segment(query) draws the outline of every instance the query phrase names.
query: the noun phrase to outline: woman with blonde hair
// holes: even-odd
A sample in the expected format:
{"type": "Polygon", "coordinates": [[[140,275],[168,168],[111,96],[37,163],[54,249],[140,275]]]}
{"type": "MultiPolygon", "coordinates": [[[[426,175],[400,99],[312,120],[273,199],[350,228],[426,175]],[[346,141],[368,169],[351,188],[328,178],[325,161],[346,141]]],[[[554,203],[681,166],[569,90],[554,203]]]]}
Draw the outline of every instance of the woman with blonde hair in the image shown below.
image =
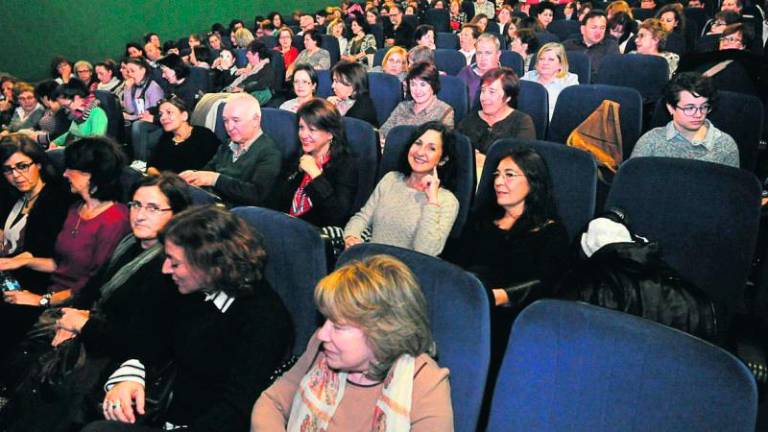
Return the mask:
{"type": "Polygon", "coordinates": [[[255,39],[251,31],[244,27],[232,33],[231,40],[233,44],[236,48],[247,48],[250,43],[255,39]]]}
{"type": "Polygon", "coordinates": [[[343,53],[346,51],[348,43],[348,39],[344,36],[346,28],[345,22],[341,19],[334,19],[328,24],[327,29],[327,34],[334,36],[337,39],[339,47],[339,52],[343,53]]]}
{"type": "Polygon", "coordinates": [[[398,46],[394,46],[388,50],[383,59],[381,66],[373,68],[373,72],[383,72],[388,74],[397,76],[400,81],[404,80],[408,72],[409,67],[408,62],[408,53],[405,48],[398,46]]]}
{"type": "Polygon", "coordinates": [[[578,77],[576,74],[569,72],[569,64],[564,46],[560,43],[548,43],[540,48],[536,56],[536,60],[535,69],[527,72],[522,78],[523,80],[534,81],[542,85],[547,89],[549,105],[549,117],[552,118],[555,106],[560,92],[565,88],[570,86],[579,84],[578,77]]]}
{"type": "Polygon", "coordinates": [[[637,47],[636,51],[633,51],[629,54],[634,54],[653,55],[662,57],[667,61],[669,69],[669,76],[670,78],[677,68],[680,59],[679,55],[662,49],[669,34],[664,28],[662,23],[657,18],[649,18],[642,22],[639,27],[635,42],[637,47]]]}
{"type": "Polygon", "coordinates": [[[295,366],[263,393],[254,406],[251,418],[252,431],[300,430],[349,431],[453,431],[453,418],[447,369],[439,367],[432,357],[436,351],[429,324],[425,298],[412,272],[400,261],[385,255],[378,255],[349,263],[322,279],[315,289],[315,302],[326,320],[310,341],[307,349],[295,366]]]}

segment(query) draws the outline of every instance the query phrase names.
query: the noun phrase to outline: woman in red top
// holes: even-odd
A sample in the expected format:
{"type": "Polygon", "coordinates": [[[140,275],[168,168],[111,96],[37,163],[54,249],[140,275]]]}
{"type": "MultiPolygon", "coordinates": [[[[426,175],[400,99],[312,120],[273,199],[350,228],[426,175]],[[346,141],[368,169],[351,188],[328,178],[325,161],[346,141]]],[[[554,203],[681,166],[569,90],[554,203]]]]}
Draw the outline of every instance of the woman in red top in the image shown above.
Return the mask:
{"type": "Polygon", "coordinates": [[[285,68],[287,69],[294,63],[300,51],[292,45],[294,33],[289,27],[282,27],[277,34],[278,38],[278,43],[274,48],[274,50],[280,52],[283,57],[285,68]]]}

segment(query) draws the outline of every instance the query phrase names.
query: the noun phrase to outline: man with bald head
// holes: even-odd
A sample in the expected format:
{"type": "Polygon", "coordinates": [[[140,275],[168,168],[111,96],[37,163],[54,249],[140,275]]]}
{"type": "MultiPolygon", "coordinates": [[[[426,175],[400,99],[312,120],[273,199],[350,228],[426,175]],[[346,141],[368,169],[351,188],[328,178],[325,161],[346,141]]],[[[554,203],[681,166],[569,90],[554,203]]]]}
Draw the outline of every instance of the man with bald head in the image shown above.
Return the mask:
{"type": "Polygon", "coordinates": [[[231,95],[223,110],[224,127],[231,141],[227,144],[221,145],[214,156],[201,171],[184,171],[179,175],[191,185],[202,187],[209,187],[230,205],[261,205],[271,189],[281,167],[281,154],[273,140],[263,132],[260,125],[261,113],[258,100],[248,93],[231,95]]]}

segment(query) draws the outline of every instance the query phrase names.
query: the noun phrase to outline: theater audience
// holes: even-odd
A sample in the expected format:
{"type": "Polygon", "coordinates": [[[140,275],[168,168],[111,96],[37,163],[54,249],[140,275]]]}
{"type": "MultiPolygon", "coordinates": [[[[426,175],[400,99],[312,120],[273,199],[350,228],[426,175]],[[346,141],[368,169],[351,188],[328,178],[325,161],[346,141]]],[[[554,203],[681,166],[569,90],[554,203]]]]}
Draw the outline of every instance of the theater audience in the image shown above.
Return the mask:
{"type": "Polygon", "coordinates": [[[144,58],[144,52],[142,46],[137,43],[133,42],[128,42],[125,47],[124,57],[129,58],[144,58]]]}
{"type": "Polygon", "coordinates": [[[5,126],[9,123],[12,116],[17,105],[16,101],[14,99],[13,89],[17,81],[14,77],[4,75],[0,75],[0,83],[2,92],[0,95],[0,126],[5,126]]]}
{"type": "Polygon", "coordinates": [[[473,17],[468,24],[475,26],[480,34],[485,33],[488,25],[489,17],[484,14],[478,14],[473,17]]]}
{"type": "Polygon", "coordinates": [[[459,32],[464,25],[467,21],[467,17],[466,13],[461,10],[461,2],[458,0],[450,0],[449,9],[449,23],[452,31],[459,32]]]}
{"type": "Polygon", "coordinates": [[[152,152],[147,164],[147,175],[159,175],[161,171],[180,173],[184,171],[201,169],[214,155],[220,146],[220,142],[214,133],[202,126],[192,126],[189,122],[190,110],[187,104],[178,97],[174,96],[161,102],[158,115],[160,124],[164,132],[152,152]]]}
{"type": "Polygon", "coordinates": [[[160,59],[158,64],[162,72],[162,77],[168,82],[168,93],[183,100],[188,109],[193,110],[202,92],[201,88],[189,78],[190,74],[190,67],[184,63],[178,55],[171,54],[160,59]]]}
{"type": "Polygon", "coordinates": [[[279,109],[290,111],[295,113],[305,103],[315,97],[318,83],[317,73],[314,68],[307,64],[298,64],[295,67],[292,79],[292,85],[293,91],[296,97],[288,100],[281,104],[279,109]]]}
{"type": "MultiPolygon", "coordinates": [[[[279,296],[270,288],[264,277],[264,265],[268,258],[260,237],[241,219],[218,207],[197,207],[181,212],[170,221],[163,233],[165,256],[162,271],[172,277],[181,296],[171,318],[168,359],[175,363],[176,373],[171,388],[172,396],[167,411],[159,420],[167,427],[185,427],[191,430],[224,431],[248,430],[250,411],[258,396],[270,385],[273,372],[287,358],[292,342],[293,332],[289,315],[279,296]]],[[[109,420],[88,425],[84,431],[164,430],[129,426],[145,411],[145,382],[151,381],[164,362],[155,362],[135,351],[110,377],[105,386],[108,390],[102,405],[104,416],[109,420]]]]}
{"type": "MultiPolygon", "coordinates": [[[[0,152],[1,168],[5,181],[3,185],[4,198],[0,203],[0,221],[2,225],[2,243],[0,247],[0,264],[8,276],[17,281],[22,289],[33,295],[43,295],[50,284],[50,273],[26,265],[13,269],[10,263],[20,261],[27,256],[54,257],[54,247],[57,236],[64,222],[70,202],[67,191],[51,166],[47,155],[35,141],[21,134],[10,134],[0,140],[0,152]]],[[[4,330],[0,334],[0,346],[4,347],[0,360],[0,365],[33,324],[40,312],[40,308],[14,306],[11,301],[0,302],[0,324],[4,330]]],[[[0,377],[12,377],[4,372],[0,372],[0,377]]]]}
{"type": "Polygon", "coordinates": [[[281,27],[277,32],[277,45],[273,48],[282,55],[285,68],[291,68],[299,54],[299,52],[297,48],[293,46],[293,31],[288,27],[281,27]]]}
{"type": "Polygon", "coordinates": [[[569,66],[566,52],[562,44],[558,43],[548,43],[541,47],[538,52],[536,59],[535,69],[527,72],[521,79],[537,82],[545,87],[548,95],[549,115],[550,120],[551,120],[560,92],[567,87],[579,84],[578,77],[576,74],[569,72],[569,66]]]}
{"type": "Polygon", "coordinates": [[[372,66],[371,56],[376,53],[377,46],[375,36],[371,34],[369,25],[361,15],[356,14],[351,17],[350,28],[352,35],[346,50],[342,52],[342,59],[347,61],[358,62],[368,67],[372,66]]]}
{"type": "Polygon", "coordinates": [[[54,93],[57,103],[68,112],[71,123],[68,131],[51,142],[51,147],[65,146],[80,138],[87,137],[100,137],[106,134],[108,123],[105,111],[99,106],[99,102],[94,95],[89,93],[84,84],[76,78],[56,88],[54,93]]]}
{"type": "Polygon", "coordinates": [[[371,242],[387,244],[414,250],[431,255],[438,255],[443,249],[458,213],[459,203],[452,192],[456,179],[456,163],[455,134],[449,127],[438,121],[428,121],[415,129],[399,157],[397,170],[384,175],[361,210],[352,217],[344,229],[344,237],[347,248],[362,242],[362,232],[369,228],[371,235],[371,242]]]}
{"type": "Polygon", "coordinates": [[[500,66],[500,60],[501,52],[499,39],[495,35],[488,33],[483,33],[477,38],[475,55],[473,63],[464,67],[457,76],[466,84],[469,92],[469,106],[473,108],[476,104],[482,76],[487,72],[500,66]]]}
{"type": "MultiPolygon", "coordinates": [[[[314,30],[309,30],[303,36],[305,49],[300,52],[294,64],[308,64],[317,70],[325,70],[330,69],[330,64],[331,60],[329,52],[321,47],[322,43],[322,37],[320,33],[314,30]]],[[[288,68],[287,76],[291,76],[293,72],[293,68],[288,68]]]]}
{"type": "Polygon", "coordinates": [[[389,21],[390,25],[385,24],[384,29],[385,46],[389,47],[394,46],[399,46],[403,48],[408,49],[414,45],[413,34],[415,29],[402,18],[404,17],[402,6],[398,6],[397,4],[392,4],[389,10],[389,21]]]}
{"type": "Polygon", "coordinates": [[[266,103],[271,99],[275,78],[274,68],[271,62],[272,51],[266,47],[262,41],[258,40],[254,40],[248,46],[246,53],[248,63],[245,68],[238,71],[239,76],[223,89],[225,92],[238,93],[244,92],[252,95],[258,99],[261,104],[266,103]]]}
{"type": "Polygon", "coordinates": [[[672,120],[666,126],[653,129],[641,136],[634,148],[631,157],[671,157],[702,160],[731,166],[739,168],[739,150],[733,138],[717,128],[706,118],[715,106],[717,91],[711,79],[696,73],[681,73],[675,75],[664,90],[664,99],[672,120]]]}
{"type": "Polygon", "coordinates": [[[213,62],[211,68],[212,82],[212,86],[215,91],[220,91],[229,85],[238,77],[237,73],[238,69],[235,63],[235,58],[233,52],[229,49],[225,48],[221,50],[220,49],[218,57],[213,62]]]}
{"type": "Polygon", "coordinates": [[[255,39],[251,31],[244,27],[242,27],[231,33],[231,40],[233,48],[247,48],[251,42],[255,39]]]}
{"type": "Polygon", "coordinates": [[[555,6],[553,3],[545,2],[541,2],[537,5],[535,15],[536,23],[536,27],[538,31],[546,32],[549,25],[554,19],[555,13],[555,6]]]}
{"type": "Polygon", "coordinates": [[[534,31],[530,29],[518,29],[516,33],[508,44],[508,49],[519,54],[523,59],[524,71],[529,70],[532,61],[539,48],[539,41],[534,31]]]}
{"type": "Polygon", "coordinates": [[[151,78],[149,66],[143,58],[128,58],[126,60],[123,103],[124,111],[124,118],[131,122],[142,120],[152,122],[152,114],[148,111],[156,105],[164,96],[164,92],[160,85],[151,78]]]}
{"type": "Polygon", "coordinates": [[[666,60],[669,68],[669,77],[671,77],[677,68],[679,61],[679,56],[671,52],[661,50],[668,33],[663,27],[662,23],[658,19],[652,18],[644,20],[638,29],[638,33],[634,40],[638,50],[630,53],[660,56],[666,60]]]}
{"type": "Polygon", "coordinates": [[[377,72],[381,72],[396,76],[400,81],[404,81],[409,70],[408,57],[408,52],[403,48],[399,46],[392,46],[383,57],[381,66],[373,68],[372,71],[377,72]]]}
{"type": "Polygon", "coordinates": [[[465,57],[466,65],[470,65],[473,63],[476,47],[476,43],[481,33],[476,25],[470,24],[466,24],[462,26],[461,30],[458,34],[459,42],[459,52],[465,57]]]}
{"type": "Polygon", "coordinates": [[[121,240],[104,269],[88,282],[69,307],[54,310],[36,325],[36,334],[26,338],[21,347],[25,352],[21,357],[37,356],[48,359],[56,353],[76,353],[82,349],[85,354],[82,362],[67,366],[64,361],[53,362],[58,366],[53,372],[40,368],[36,362],[28,362],[23,369],[24,381],[11,396],[11,403],[0,412],[0,424],[12,431],[19,427],[29,431],[78,430],[84,421],[78,413],[91,411],[86,406],[91,400],[86,396],[102,384],[99,377],[118,366],[126,357],[134,355],[154,361],[164,358],[172,313],[178,294],[168,277],[162,274],[161,267],[165,258],[162,245],[158,240],[159,233],[175,214],[185,209],[190,203],[187,184],[175,175],[164,174],[159,177],[144,177],[138,183],[129,202],[131,233],[121,240]],[[38,396],[42,389],[55,391],[58,397],[52,398],[38,396]],[[41,380],[47,381],[48,385],[40,385],[41,380]]]}
{"type": "Polygon", "coordinates": [[[190,170],[184,171],[179,175],[193,186],[210,188],[230,205],[260,205],[271,190],[280,171],[281,163],[281,154],[273,140],[261,130],[261,111],[258,99],[248,94],[234,94],[226,103],[223,113],[224,126],[231,142],[220,146],[216,154],[200,171],[190,170]]]}
{"type": "Polygon", "coordinates": [[[434,27],[428,24],[423,24],[418,26],[415,30],[414,35],[414,39],[417,46],[423,46],[429,48],[433,50],[436,49],[435,42],[435,31],[434,27]]]}
{"type": "Polygon", "coordinates": [[[346,27],[343,20],[339,19],[333,19],[328,25],[327,30],[327,34],[333,36],[337,40],[339,47],[339,53],[343,53],[347,50],[347,46],[349,42],[347,38],[345,37],[346,27]]]}
{"type": "Polygon", "coordinates": [[[433,358],[436,354],[435,343],[432,338],[424,296],[411,270],[400,261],[385,255],[378,255],[347,264],[321,280],[315,289],[315,302],[326,320],[310,341],[305,352],[294,367],[263,393],[254,406],[250,424],[254,431],[295,430],[300,424],[313,424],[330,431],[402,430],[440,432],[453,430],[453,415],[447,369],[440,368],[433,358]],[[299,396],[306,393],[315,394],[317,398],[308,399],[299,396]]]}
{"type": "Polygon", "coordinates": [[[89,92],[95,90],[96,81],[94,77],[94,72],[93,65],[89,62],[84,60],[80,60],[74,63],[74,69],[78,79],[84,83],[89,88],[89,92]]]}
{"type": "Polygon", "coordinates": [[[412,66],[405,79],[407,89],[408,99],[399,103],[379,130],[380,138],[383,145],[390,130],[398,125],[417,125],[434,120],[444,123],[447,127],[454,127],[454,112],[451,106],[437,98],[440,87],[439,73],[435,65],[427,62],[422,62],[412,66]]]}
{"type": "Polygon", "coordinates": [[[619,54],[618,46],[615,40],[610,37],[606,38],[607,19],[605,13],[599,10],[591,10],[581,21],[580,31],[582,37],[566,40],[563,44],[566,50],[571,51],[571,50],[583,52],[589,57],[591,63],[592,75],[592,80],[594,81],[603,58],[612,54],[619,54]]]}
{"type": "Polygon", "coordinates": [[[373,101],[369,96],[368,79],[367,73],[365,69],[361,64],[344,61],[340,61],[331,69],[333,95],[327,98],[328,102],[335,106],[341,115],[359,119],[367,122],[374,127],[378,127],[379,125],[373,101]]]}
{"type": "Polygon", "coordinates": [[[122,100],[123,92],[123,88],[122,81],[115,76],[115,65],[113,61],[109,60],[106,60],[95,64],[95,72],[97,80],[96,89],[106,91],[111,93],[118,97],[119,100],[122,100]]]}
{"type": "Polygon", "coordinates": [[[52,80],[40,82],[35,88],[35,93],[36,97],[43,105],[44,111],[35,129],[21,129],[18,131],[24,134],[35,140],[46,149],[50,142],[68,131],[71,125],[71,121],[65,109],[62,109],[55,96],[59,84],[52,80]]]}
{"type": "Polygon", "coordinates": [[[19,82],[14,87],[14,100],[18,102],[18,106],[14,111],[9,124],[7,130],[3,131],[0,135],[10,132],[17,132],[22,129],[37,129],[39,126],[39,122],[44,113],[45,109],[38,101],[33,86],[27,83],[19,82]]]}
{"type": "Polygon", "coordinates": [[[341,115],[332,104],[321,99],[312,99],[300,107],[297,112],[298,136],[302,149],[302,154],[299,158],[288,163],[278,179],[270,197],[268,206],[275,209],[307,221],[319,227],[332,226],[343,226],[352,215],[352,207],[356,194],[358,182],[358,171],[356,161],[349,151],[341,115]]]}
{"type": "Polygon", "coordinates": [[[637,23],[633,20],[629,14],[625,12],[617,12],[609,19],[607,25],[609,35],[617,41],[619,52],[623,54],[623,53],[627,52],[627,48],[632,46],[629,42],[634,42],[633,37],[636,32],[637,23]]]}

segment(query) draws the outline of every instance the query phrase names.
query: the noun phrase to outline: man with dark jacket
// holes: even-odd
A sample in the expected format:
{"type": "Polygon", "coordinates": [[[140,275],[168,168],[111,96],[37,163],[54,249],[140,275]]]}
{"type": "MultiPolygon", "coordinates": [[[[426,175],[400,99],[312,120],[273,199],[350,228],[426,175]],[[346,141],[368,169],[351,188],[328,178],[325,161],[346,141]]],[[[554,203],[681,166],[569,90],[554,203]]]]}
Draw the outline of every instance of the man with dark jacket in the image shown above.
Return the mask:
{"type": "Polygon", "coordinates": [[[618,46],[615,40],[611,38],[606,38],[607,17],[603,11],[599,10],[592,10],[582,19],[580,29],[582,38],[575,38],[567,40],[563,43],[566,50],[580,51],[585,53],[591,59],[592,79],[594,81],[603,58],[612,54],[619,54],[618,46]]]}

